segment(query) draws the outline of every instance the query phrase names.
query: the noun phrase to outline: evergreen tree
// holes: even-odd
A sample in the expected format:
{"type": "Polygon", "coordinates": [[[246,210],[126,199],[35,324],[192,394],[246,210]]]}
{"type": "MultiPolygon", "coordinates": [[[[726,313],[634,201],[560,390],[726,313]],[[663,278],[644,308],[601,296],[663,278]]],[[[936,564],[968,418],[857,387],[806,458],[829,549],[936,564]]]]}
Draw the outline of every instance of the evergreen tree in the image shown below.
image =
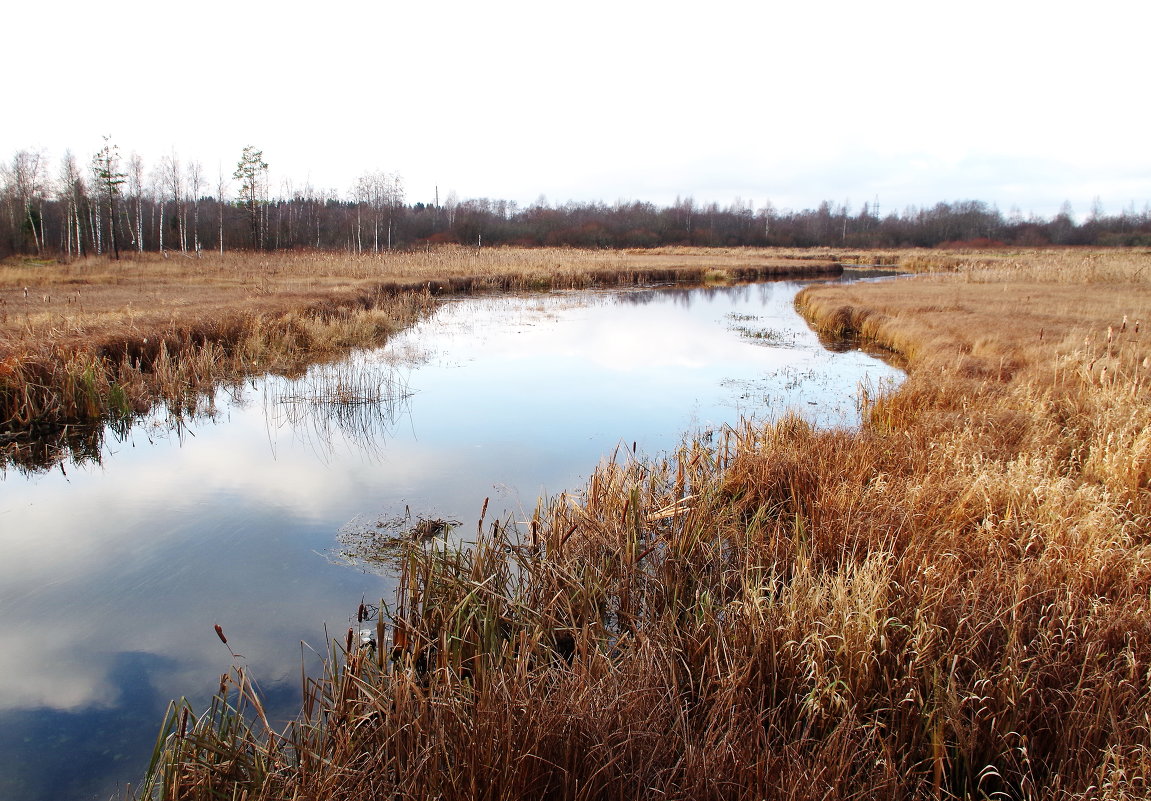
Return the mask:
{"type": "Polygon", "coordinates": [[[268,165],[263,160],[262,151],[250,145],[245,147],[233,177],[240,182],[239,203],[247,208],[253,248],[263,248],[263,226],[261,222],[260,205],[263,200],[268,165]]]}

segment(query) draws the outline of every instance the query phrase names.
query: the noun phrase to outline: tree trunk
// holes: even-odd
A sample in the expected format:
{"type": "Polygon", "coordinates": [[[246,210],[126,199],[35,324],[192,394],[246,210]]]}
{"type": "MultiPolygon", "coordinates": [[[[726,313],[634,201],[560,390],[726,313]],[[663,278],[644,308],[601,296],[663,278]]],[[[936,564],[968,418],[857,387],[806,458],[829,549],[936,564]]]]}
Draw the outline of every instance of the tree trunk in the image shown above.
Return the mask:
{"type": "Polygon", "coordinates": [[[194,222],[193,235],[194,251],[198,258],[201,251],[201,244],[198,236],[199,216],[199,210],[198,197],[194,202],[194,213],[193,218],[194,222]]]}
{"type": "Polygon", "coordinates": [[[144,250],[144,234],[142,208],[142,200],[138,194],[136,201],[136,227],[137,249],[141,254],[144,250]]]}
{"type": "Polygon", "coordinates": [[[116,260],[120,259],[115,229],[116,225],[114,195],[113,189],[109,186],[108,201],[109,225],[110,243],[116,260]]]}
{"type": "Polygon", "coordinates": [[[30,202],[25,204],[25,208],[26,214],[33,237],[37,255],[41,255],[41,237],[37,230],[36,222],[32,214],[32,207],[30,202]]]}
{"type": "Polygon", "coordinates": [[[94,249],[97,256],[103,254],[102,227],[102,222],[100,218],[100,205],[98,195],[89,206],[89,213],[92,232],[94,249]]]}

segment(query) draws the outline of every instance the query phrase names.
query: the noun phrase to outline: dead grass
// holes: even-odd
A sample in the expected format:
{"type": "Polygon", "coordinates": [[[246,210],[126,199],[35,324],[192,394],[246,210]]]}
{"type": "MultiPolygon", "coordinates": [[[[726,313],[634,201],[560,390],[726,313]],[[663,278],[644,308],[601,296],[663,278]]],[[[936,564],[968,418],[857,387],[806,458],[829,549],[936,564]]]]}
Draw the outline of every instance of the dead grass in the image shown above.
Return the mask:
{"type": "Polygon", "coordinates": [[[206,255],[202,258],[131,257],[119,262],[101,258],[62,264],[25,260],[0,266],[0,464],[9,460],[31,467],[51,465],[67,448],[39,447],[44,434],[74,440],[74,428],[130,418],[160,399],[177,409],[192,408],[219,382],[266,371],[297,372],[308,362],[333,358],[354,347],[377,345],[433,308],[436,297],[449,293],[512,289],[613,285],[682,280],[744,280],[794,274],[826,274],[839,269],[833,260],[771,251],[679,249],[629,252],[528,249],[473,249],[454,247],[416,252],[355,255],[323,252],[206,255]]]}
{"type": "Polygon", "coordinates": [[[258,725],[258,697],[241,674],[201,719],[174,707],[146,791],[162,798],[713,799],[1146,799],[1151,768],[1151,490],[1146,341],[1146,254],[1034,254],[1015,267],[969,265],[946,276],[807,290],[800,305],[815,324],[838,335],[862,336],[904,354],[911,374],[899,392],[870,399],[862,431],[819,431],[796,419],[724,432],[714,443],[690,442],[666,458],[638,460],[625,453],[599,467],[584,490],[545,501],[526,525],[479,524],[473,546],[409,546],[396,600],[364,623],[380,647],[358,647],[355,632],[333,647],[327,674],[308,681],[301,719],[280,733],[258,725]]]}
{"type": "Polygon", "coordinates": [[[818,269],[835,263],[833,257],[815,259],[790,252],[743,249],[662,249],[647,251],[600,251],[557,249],[473,249],[454,247],[424,251],[358,255],[326,252],[206,255],[198,259],[149,255],[122,260],[92,259],[63,264],[12,262],[0,266],[0,357],[47,343],[71,349],[184,327],[196,327],[255,314],[270,316],[325,305],[361,305],[380,294],[425,288],[434,292],[495,288],[575,286],[657,279],[691,278],[713,269],[724,277],[818,269]]]}

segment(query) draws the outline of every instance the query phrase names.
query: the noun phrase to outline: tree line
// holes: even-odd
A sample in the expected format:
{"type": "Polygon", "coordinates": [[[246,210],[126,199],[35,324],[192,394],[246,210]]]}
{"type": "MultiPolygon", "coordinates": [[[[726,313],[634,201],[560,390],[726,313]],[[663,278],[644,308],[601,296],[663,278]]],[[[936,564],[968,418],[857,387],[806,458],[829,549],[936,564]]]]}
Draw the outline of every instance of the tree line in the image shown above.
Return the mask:
{"type": "Polygon", "coordinates": [[[25,254],[65,259],[106,254],[118,259],[123,251],[199,254],[205,251],[310,249],[370,252],[441,244],[645,248],[665,245],[890,248],[894,247],[1091,245],[1102,246],[1151,246],[1151,207],[1106,214],[1098,200],[1084,220],[1078,222],[1068,204],[1051,219],[1002,212],[985,202],[968,200],[880,214],[879,206],[865,203],[858,209],[825,201],[815,209],[789,210],[737,200],[726,206],[680,198],[667,207],[644,202],[550,204],[543,198],[524,207],[512,201],[483,199],[458,200],[452,192],[442,202],[408,202],[400,173],[381,170],[366,171],[345,192],[284,184],[273,194],[262,150],[245,146],[234,169],[209,176],[198,161],[184,161],[174,152],[147,169],[139,155],[122,156],[117,145],[107,140],[86,162],[67,152],[54,166],[41,150],[20,150],[0,167],[0,257],[25,254]]]}

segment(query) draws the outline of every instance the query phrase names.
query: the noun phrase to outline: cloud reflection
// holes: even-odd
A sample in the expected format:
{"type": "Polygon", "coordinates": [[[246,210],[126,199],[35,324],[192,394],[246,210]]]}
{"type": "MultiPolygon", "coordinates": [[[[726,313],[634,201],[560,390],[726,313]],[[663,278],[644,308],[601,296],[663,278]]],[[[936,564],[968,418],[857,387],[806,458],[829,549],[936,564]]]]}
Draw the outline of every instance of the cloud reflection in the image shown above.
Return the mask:
{"type": "MultiPolygon", "coordinates": [[[[388,579],[333,563],[336,534],[349,520],[393,515],[409,506],[416,514],[457,519],[470,529],[485,497],[493,498],[489,517],[522,514],[543,494],[575,487],[622,441],[651,453],[673,448],[687,429],[735,422],[744,414],[771,415],[789,403],[819,414],[847,403],[865,373],[875,382],[897,372],[859,353],[829,354],[790,308],[797,285],[783,283],[692,292],[568,293],[455,301],[380,352],[356,355],[350,362],[366,378],[402,367],[410,394],[400,405],[382,402],[352,407],[318,405],[302,416],[284,415],[276,399],[289,389],[281,378],[251,384],[235,397],[218,396],[215,417],[192,422],[181,436],[162,437],[154,424],[135,428],[106,451],[101,462],[36,476],[6,475],[0,489],[0,726],[36,708],[66,711],[58,726],[82,726],[82,716],[98,709],[109,720],[148,716],[159,698],[208,695],[231,660],[211,628],[219,622],[256,676],[270,686],[295,686],[302,638],[322,649],[325,623],[339,637],[362,596],[371,601],[390,594],[388,579]],[[787,348],[759,345],[733,329],[730,314],[745,315],[747,325],[790,331],[787,348]],[[146,678],[147,692],[116,677],[128,653],[146,678]]],[[[36,759],[44,745],[31,742],[0,758],[0,774],[6,761],[36,759]]],[[[137,753],[131,772],[139,770],[146,755],[137,753]]],[[[83,737],[63,729],[52,736],[83,737]]]]}

